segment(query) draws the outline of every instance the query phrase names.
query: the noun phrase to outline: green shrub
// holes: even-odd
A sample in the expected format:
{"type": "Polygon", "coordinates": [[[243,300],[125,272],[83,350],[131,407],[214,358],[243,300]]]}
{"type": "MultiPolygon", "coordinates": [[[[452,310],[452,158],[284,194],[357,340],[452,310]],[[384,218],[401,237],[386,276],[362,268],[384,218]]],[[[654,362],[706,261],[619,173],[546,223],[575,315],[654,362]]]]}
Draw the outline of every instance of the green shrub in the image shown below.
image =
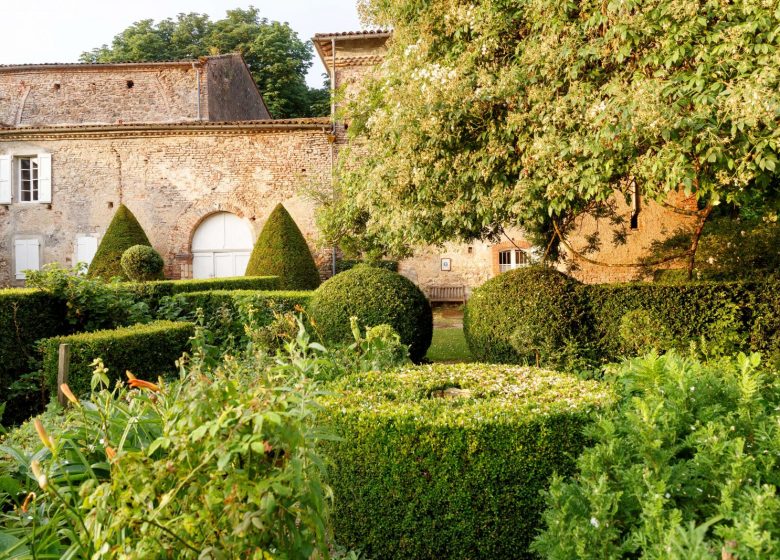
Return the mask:
{"type": "Polygon", "coordinates": [[[687,350],[692,343],[700,346],[710,355],[724,355],[740,350],[753,350],[770,353],[780,350],[780,325],[777,312],[780,307],[780,282],[696,282],[676,285],[648,283],[602,285],[589,285],[581,289],[589,303],[589,314],[594,336],[603,360],[612,361],[636,351],[631,345],[648,336],[662,343],[654,345],[660,350],[687,350]],[[620,333],[621,324],[627,313],[646,312],[651,319],[643,332],[636,332],[633,338],[629,332],[620,333]]]}
{"type": "MultiPolygon", "coordinates": [[[[274,361],[255,355],[221,359],[213,368],[193,355],[177,379],[151,390],[135,390],[121,384],[92,393],[88,399],[70,407],[65,421],[45,415],[41,427],[54,437],[46,446],[2,448],[15,463],[2,478],[0,503],[3,513],[0,546],[5,553],[13,545],[20,558],[122,558],[126,560],[158,559],[241,558],[304,560],[329,558],[326,508],[329,488],[324,484],[316,447],[324,432],[317,424],[319,408],[314,400],[321,388],[306,375],[316,358],[299,359],[297,354],[311,354],[309,348],[299,348],[295,356],[280,356],[274,361]],[[26,508],[20,507],[27,496],[33,498],[26,508]]],[[[29,425],[4,444],[30,446],[29,438],[41,433],[29,425]]],[[[193,346],[203,346],[205,340],[195,340],[193,346]]]]}
{"type": "Polygon", "coordinates": [[[336,541],[364,551],[369,558],[464,559],[532,558],[526,550],[537,530],[545,502],[541,494],[553,473],[571,474],[575,458],[586,443],[582,431],[593,409],[608,403],[609,393],[596,382],[582,381],[567,375],[522,366],[452,365],[439,364],[391,371],[354,374],[330,384],[324,407],[340,439],[325,446],[334,498],[333,524],[336,541]]]}
{"type": "Polygon", "coordinates": [[[149,308],[145,302],[139,301],[131,294],[116,288],[121,284],[115,280],[108,284],[99,279],[86,278],[82,273],[83,268],[71,269],[62,268],[56,263],[44,265],[42,270],[29,272],[27,280],[28,286],[40,289],[65,302],[67,310],[66,316],[72,331],[92,331],[102,329],[108,329],[151,320],[149,308]]]}
{"type": "Polygon", "coordinates": [[[410,280],[396,273],[366,266],[359,266],[328,279],[315,293],[309,309],[322,337],[326,340],[338,343],[351,340],[350,317],[357,317],[360,324],[369,327],[388,323],[400,336],[402,342],[410,347],[410,358],[417,363],[424,357],[431,342],[432,334],[432,313],[430,305],[425,296],[410,280]]]}
{"type": "Polygon", "coordinates": [[[213,290],[258,290],[271,291],[279,289],[279,278],[270,276],[261,277],[245,276],[239,277],[203,279],[153,281],[140,283],[132,282],[124,282],[117,285],[116,289],[132,294],[138,301],[145,302],[152,310],[157,310],[163,298],[183,293],[197,292],[213,290]]]}
{"type": "Polygon", "coordinates": [[[398,272],[399,265],[398,261],[388,260],[358,260],[340,259],[342,260],[337,260],[336,269],[337,274],[353,268],[356,266],[363,264],[378,268],[382,268],[394,272],[398,272]]]}
{"type": "Polygon", "coordinates": [[[557,365],[565,361],[562,351],[569,346],[585,345],[587,337],[585,319],[587,308],[577,288],[578,283],[552,268],[533,266],[503,273],[474,290],[464,310],[464,331],[472,356],[479,361],[502,363],[521,363],[557,365]]]}
{"type": "Polygon", "coordinates": [[[147,379],[177,372],[175,361],[187,350],[190,337],[194,334],[194,324],[183,322],[158,321],[152,323],[116,329],[77,334],[43,340],[40,344],[43,355],[43,372],[47,386],[52,394],[56,394],[59,344],[70,344],[70,367],[68,383],[75,394],[84,394],[89,392],[93,369],[92,362],[97,358],[101,358],[108,369],[112,380],[122,379],[127,370],[147,379]]]}
{"type": "Polygon", "coordinates": [[[97,250],[88,270],[88,277],[102,277],[105,281],[115,277],[127,279],[121,265],[121,259],[124,252],[134,245],[142,245],[151,246],[148,237],[134,215],[125,205],[121,204],[118,208],[97,250]]]}
{"type": "Polygon", "coordinates": [[[602,411],[589,433],[596,442],[578,458],[578,471],[573,478],[555,477],[547,498],[549,509],[545,514],[546,529],[534,546],[543,558],[611,559],[666,558],[702,560],[715,558],[764,559],[780,557],[780,499],[778,495],[778,442],[780,438],[780,388],[776,372],[760,369],[758,355],[701,363],[669,352],[666,356],[651,355],[626,362],[611,372],[619,393],[618,406],[602,411]]]}
{"type": "Polygon", "coordinates": [[[300,230],[284,206],[278,204],[269,217],[255,245],[247,267],[246,274],[259,276],[264,275],[278,276],[280,280],[280,288],[287,290],[312,290],[320,285],[320,276],[309,248],[300,230]]]}
{"type": "Polygon", "coordinates": [[[145,245],[134,245],[125,251],[122,255],[120,263],[125,275],[132,280],[141,282],[153,280],[161,280],[163,276],[164,262],[160,254],[152,247],[145,245]]]}
{"type": "Polygon", "coordinates": [[[212,291],[180,293],[166,303],[168,311],[174,314],[168,317],[179,317],[194,319],[198,309],[202,309],[206,325],[217,337],[220,342],[227,340],[229,337],[241,341],[245,340],[245,324],[256,328],[269,325],[273,322],[275,314],[289,313],[307,307],[313,294],[311,291],[276,291],[234,290],[212,290],[212,291]]]}
{"type": "Polygon", "coordinates": [[[64,300],[43,291],[30,289],[0,289],[0,341],[0,401],[5,401],[6,406],[2,421],[6,424],[13,424],[27,417],[33,412],[41,410],[42,404],[39,383],[30,380],[29,387],[24,381],[25,375],[36,369],[35,363],[38,357],[36,350],[36,341],[68,332],[69,326],[66,320],[66,309],[64,300]]]}

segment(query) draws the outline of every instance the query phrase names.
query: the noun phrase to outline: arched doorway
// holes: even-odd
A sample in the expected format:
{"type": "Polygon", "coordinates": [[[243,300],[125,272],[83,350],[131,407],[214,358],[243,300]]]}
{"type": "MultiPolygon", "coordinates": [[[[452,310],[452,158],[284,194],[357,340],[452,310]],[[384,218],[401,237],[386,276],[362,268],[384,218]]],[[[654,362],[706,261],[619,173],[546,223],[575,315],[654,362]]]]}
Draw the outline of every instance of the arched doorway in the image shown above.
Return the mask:
{"type": "Polygon", "coordinates": [[[243,276],[245,272],[253,246],[253,233],[248,223],[232,213],[226,212],[219,212],[209,216],[199,224],[192,237],[192,247],[193,261],[192,265],[193,277],[197,279],[221,277],[243,276]]]}

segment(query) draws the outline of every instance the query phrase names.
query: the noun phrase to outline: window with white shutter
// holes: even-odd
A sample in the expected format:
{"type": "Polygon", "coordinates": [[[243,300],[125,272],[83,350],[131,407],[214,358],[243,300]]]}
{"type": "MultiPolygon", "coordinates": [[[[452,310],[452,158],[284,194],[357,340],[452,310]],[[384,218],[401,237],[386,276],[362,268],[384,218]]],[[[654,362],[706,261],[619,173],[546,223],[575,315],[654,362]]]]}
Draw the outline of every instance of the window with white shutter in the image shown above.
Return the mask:
{"type": "Polygon", "coordinates": [[[40,270],[40,244],[38,239],[16,239],[14,243],[15,255],[15,276],[17,280],[22,280],[26,279],[25,270],[40,270]]]}

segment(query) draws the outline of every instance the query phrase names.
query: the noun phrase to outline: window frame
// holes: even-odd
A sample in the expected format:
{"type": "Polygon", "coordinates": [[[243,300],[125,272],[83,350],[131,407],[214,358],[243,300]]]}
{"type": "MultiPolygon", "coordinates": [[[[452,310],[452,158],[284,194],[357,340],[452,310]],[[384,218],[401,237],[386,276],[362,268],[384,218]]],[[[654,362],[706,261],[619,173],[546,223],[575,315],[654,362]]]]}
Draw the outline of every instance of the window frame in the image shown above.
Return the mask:
{"type": "Polygon", "coordinates": [[[40,165],[38,155],[20,155],[14,157],[15,169],[14,175],[16,180],[15,191],[17,202],[21,204],[40,204],[40,165]],[[33,163],[35,166],[35,177],[29,179],[30,185],[30,200],[23,200],[23,194],[22,161],[26,161],[30,160],[30,170],[31,176],[33,171],[33,163]],[[36,195],[33,200],[33,193],[36,195]]]}
{"type": "Polygon", "coordinates": [[[525,250],[517,248],[510,248],[498,251],[498,257],[499,273],[502,273],[529,266],[531,263],[529,255],[525,250]],[[502,262],[506,258],[501,258],[506,255],[509,255],[509,262],[502,262]],[[522,252],[522,258],[519,257],[522,252]]]}

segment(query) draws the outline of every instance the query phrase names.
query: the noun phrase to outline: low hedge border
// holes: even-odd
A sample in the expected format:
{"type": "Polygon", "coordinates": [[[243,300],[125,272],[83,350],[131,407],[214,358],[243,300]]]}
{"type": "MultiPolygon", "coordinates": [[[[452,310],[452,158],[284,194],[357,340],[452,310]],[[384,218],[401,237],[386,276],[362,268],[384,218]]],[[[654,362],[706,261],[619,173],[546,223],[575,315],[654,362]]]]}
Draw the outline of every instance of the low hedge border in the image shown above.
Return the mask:
{"type": "Polygon", "coordinates": [[[341,439],[325,444],[324,452],[329,464],[329,479],[335,494],[333,517],[336,541],[362,550],[371,558],[441,558],[456,559],[533,558],[527,548],[538,531],[545,504],[542,494],[554,472],[563,475],[574,473],[576,457],[586,444],[583,430],[594,410],[609,404],[613,398],[604,385],[541,369],[520,366],[473,364],[438,364],[347,376],[329,385],[324,402],[327,418],[341,439]]]}
{"type": "Polygon", "coordinates": [[[140,300],[145,302],[154,310],[158,308],[163,297],[194,292],[201,292],[213,290],[225,291],[230,290],[253,290],[274,291],[280,288],[279,278],[275,276],[247,276],[243,277],[179,280],[169,280],[142,282],[126,282],[118,284],[116,289],[128,291],[133,294],[140,300]]]}
{"type": "Polygon", "coordinates": [[[113,382],[123,378],[127,369],[141,378],[154,380],[159,376],[177,372],[175,363],[188,348],[189,342],[195,331],[195,324],[186,322],[159,321],[112,330],[105,330],[46,339],[39,343],[43,356],[43,373],[46,384],[52,395],[56,393],[58,364],[58,352],[60,344],[66,343],[70,345],[70,366],[68,384],[76,395],[88,393],[94,368],[90,364],[97,358],[101,358],[109,372],[109,377],[113,382]]]}
{"type": "Polygon", "coordinates": [[[213,290],[200,292],[180,293],[175,298],[176,304],[182,307],[185,316],[192,317],[199,308],[203,310],[207,326],[215,332],[219,338],[223,339],[231,335],[240,339],[244,334],[244,318],[250,306],[254,309],[254,318],[257,326],[270,325],[274,318],[274,313],[285,313],[307,308],[314,292],[310,291],[269,291],[247,290],[213,290]]]}
{"type": "MultiPolygon", "coordinates": [[[[4,395],[8,395],[10,386],[22,375],[36,369],[33,364],[38,358],[36,342],[40,339],[65,334],[70,330],[67,322],[65,302],[43,291],[28,289],[0,289],[0,333],[4,333],[0,339],[0,391],[4,395]]],[[[0,397],[0,401],[7,401],[4,417],[4,423],[13,423],[26,417],[33,406],[32,402],[37,401],[38,395],[30,395],[30,399],[26,399],[20,395],[8,402],[8,397],[0,397]]]]}

